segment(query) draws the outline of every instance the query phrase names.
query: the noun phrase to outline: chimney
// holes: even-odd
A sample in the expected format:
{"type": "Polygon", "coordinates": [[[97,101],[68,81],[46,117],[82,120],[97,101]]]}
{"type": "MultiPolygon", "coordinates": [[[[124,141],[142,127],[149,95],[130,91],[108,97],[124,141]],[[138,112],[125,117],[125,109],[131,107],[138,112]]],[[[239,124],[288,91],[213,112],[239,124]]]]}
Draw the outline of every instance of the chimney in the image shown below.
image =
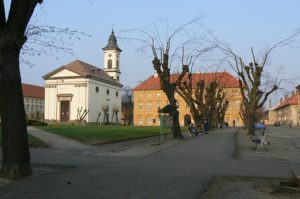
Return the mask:
{"type": "Polygon", "coordinates": [[[299,84],[296,88],[297,92],[296,91],[298,98],[298,112],[300,109],[300,86],[299,84]]]}
{"type": "Polygon", "coordinates": [[[280,98],[280,104],[284,103],[283,102],[283,98],[280,98]]]}
{"type": "Polygon", "coordinates": [[[300,86],[299,84],[296,88],[298,94],[300,95],[300,86]]]}

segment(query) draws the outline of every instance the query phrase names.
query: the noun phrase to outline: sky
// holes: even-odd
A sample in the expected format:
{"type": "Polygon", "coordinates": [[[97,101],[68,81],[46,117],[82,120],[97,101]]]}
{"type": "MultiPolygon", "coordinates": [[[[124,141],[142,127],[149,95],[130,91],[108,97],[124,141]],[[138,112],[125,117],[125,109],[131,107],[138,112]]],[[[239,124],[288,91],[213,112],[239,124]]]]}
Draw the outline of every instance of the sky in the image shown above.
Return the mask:
{"type": "MultiPolygon", "coordinates": [[[[44,0],[42,4],[37,6],[33,17],[30,23],[36,25],[48,25],[63,28],[68,28],[86,33],[91,37],[83,37],[79,40],[71,39],[74,55],[67,54],[62,52],[55,52],[55,57],[46,55],[36,56],[26,56],[22,58],[34,65],[21,64],[22,82],[44,86],[42,76],[63,65],[79,59],[103,69],[103,53],[102,48],[106,46],[108,38],[113,28],[117,37],[124,34],[123,30],[134,29],[144,29],[159,21],[167,20],[171,30],[189,21],[198,16],[202,16],[201,27],[194,32],[209,30],[220,40],[229,44],[233,50],[247,61],[251,55],[250,47],[252,47],[259,53],[269,46],[287,37],[300,28],[300,1],[296,0],[199,0],[116,0],[112,1],[92,0],[44,0]]],[[[126,86],[134,87],[154,73],[151,60],[151,51],[142,52],[138,50],[142,45],[137,42],[130,42],[118,37],[118,45],[122,49],[120,66],[121,70],[121,83],[126,86]]],[[[272,53],[267,70],[273,75],[277,74],[279,68],[283,68],[280,74],[284,79],[294,79],[300,76],[300,49],[296,44],[292,47],[285,47],[277,49],[272,53]]],[[[284,86],[288,90],[293,90],[296,85],[300,84],[300,77],[291,84],[284,86]]],[[[224,64],[224,68],[230,71],[229,67],[224,64]]]]}

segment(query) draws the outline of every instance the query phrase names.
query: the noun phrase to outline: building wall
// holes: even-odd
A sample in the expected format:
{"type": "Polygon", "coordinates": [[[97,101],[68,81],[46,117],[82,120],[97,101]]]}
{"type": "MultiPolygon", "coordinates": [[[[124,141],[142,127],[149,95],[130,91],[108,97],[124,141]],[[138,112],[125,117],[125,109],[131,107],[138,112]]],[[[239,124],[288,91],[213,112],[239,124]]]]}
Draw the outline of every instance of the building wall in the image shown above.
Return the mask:
{"type": "Polygon", "coordinates": [[[274,111],[275,118],[276,122],[280,122],[283,125],[290,125],[290,124],[294,126],[298,125],[297,116],[298,110],[298,105],[290,105],[283,107],[279,109],[275,110],[274,111]]]}
{"type": "MultiPolygon", "coordinates": [[[[156,126],[160,125],[159,122],[159,115],[157,112],[159,107],[161,108],[165,106],[169,103],[166,96],[162,90],[134,90],[134,125],[149,126],[156,126]]],[[[244,125],[239,115],[241,99],[241,94],[240,96],[239,88],[227,88],[223,91],[228,93],[228,97],[229,103],[229,107],[225,115],[225,120],[230,124],[228,125],[233,125],[233,120],[235,120],[235,125],[238,126],[244,125]]],[[[188,105],[176,92],[175,97],[178,103],[179,119],[180,125],[183,126],[185,119],[186,114],[191,116],[188,105]]],[[[193,123],[193,119],[191,117],[192,121],[193,123]]]]}
{"type": "Polygon", "coordinates": [[[42,120],[44,119],[44,99],[40,98],[24,96],[24,106],[26,114],[27,119],[42,120]]]}
{"type": "Polygon", "coordinates": [[[114,123],[116,122],[120,122],[121,116],[121,88],[120,88],[99,82],[91,80],[89,84],[89,88],[88,92],[89,98],[89,102],[88,107],[89,111],[88,118],[88,122],[93,123],[97,122],[97,119],[100,112],[101,114],[98,121],[99,122],[103,122],[104,118],[103,106],[104,107],[108,107],[108,109],[109,121],[114,123]],[[113,117],[113,112],[114,110],[118,110],[118,114],[117,115],[118,121],[116,121],[116,116],[113,117]]]}
{"type": "MultiPolygon", "coordinates": [[[[70,120],[77,120],[77,109],[82,107],[84,109],[88,109],[88,90],[87,88],[88,80],[84,78],[80,78],[76,79],[53,80],[45,80],[45,120],[48,121],[60,121],[60,100],[63,100],[63,98],[58,98],[59,95],[68,95],[72,96],[70,100],[70,120]]],[[[67,102],[69,100],[67,96],[66,98],[67,102]]]]}
{"type": "Polygon", "coordinates": [[[118,117],[120,120],[121,104],[121,88],[113,86],[93,80],[84,78],[75,78],[73,79],[49,80],[45,80],[45,120],[51,122],[60,122],[60,112],[61,108],[60,105],[62,100],[70,101],[70,122],[78,120],[78,110],[82,109],[82,111],[87,110],[89,111],[87,115],[84,120],[88,123],[93,123],[97,122],[98,113],[102,112],[99,121],[102,122],[104,115],[101,107],[108,105],[109,107],[109,121],[112,122],[111,119],[113,109],[119,109],[118,117]],[[106,94],[107,90],[109,90],[109,95],[106,94]],[[116,97],[116,92],[118,92],[118,97],[116,97]],[[96,91],[96,87],[98,87],[98,92],[96,91]]]}

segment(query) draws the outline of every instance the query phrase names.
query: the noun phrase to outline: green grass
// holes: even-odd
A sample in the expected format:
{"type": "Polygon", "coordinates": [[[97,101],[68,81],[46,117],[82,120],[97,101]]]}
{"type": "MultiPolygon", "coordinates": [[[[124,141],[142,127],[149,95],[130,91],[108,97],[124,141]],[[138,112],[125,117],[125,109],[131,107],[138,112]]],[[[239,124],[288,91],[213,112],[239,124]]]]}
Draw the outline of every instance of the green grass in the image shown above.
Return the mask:
{"type": "MultiPolygon", "coordinates": [[[[92,126],[88,125],[84,126],[79,126],[63,125],[59,126],[51,125],[46,126],[40,126],[37,128],[63,136],[80,141],[86,143],[93,144],[105,142],[119,141],[124,140],[146,137],[154,136],[158,136],[160,132],[160,127],[148,127],[126,126],[115,126],[111,125],[103,126],[92,126]]],[[[165,133],[171,133],[170,127],[169,129],[164,128],[163,131],[165,133]]]]}
{"type": "MultiPolygon", "coordinates": [[[[28,141],[29,147],[34,148],[45,148],[49,146],[41,140],[29,134],[28,135],[28,141]]],[[[0,130],[0,145],[2,145],[2,138],[1,127],[0,130]]]]}

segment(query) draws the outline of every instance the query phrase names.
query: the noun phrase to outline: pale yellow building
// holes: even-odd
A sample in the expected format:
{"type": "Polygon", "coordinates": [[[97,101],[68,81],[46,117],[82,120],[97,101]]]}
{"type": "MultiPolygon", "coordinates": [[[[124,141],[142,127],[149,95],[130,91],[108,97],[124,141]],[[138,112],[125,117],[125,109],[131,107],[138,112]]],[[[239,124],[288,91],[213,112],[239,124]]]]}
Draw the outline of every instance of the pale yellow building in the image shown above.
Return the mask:
{"type": "MultiPolygon", "coordinates": [[[[160,84],[159,77],[156,75],[152,75],[145,81],[134,88],[134,125],[147,126],[159,126],[159,115],[157,112],[159,107],[161,108],[169,104],[167,97],[161,89],[160,84]]],[[[231,126],[235,124],[237,126],[242,126],[243,122],[239,114],[241,102],[242,100],[240,92],[238,80],[226,71],[221,73],[207,73],[203,74],[197,73],[193,74],[193,79],[204,79],[207,85],[214,80],[215,80],[216,76],[222,77],[222,85],[224,86],[224,90],[227,94],[227,98],[229,102],[229,106],[226,112],[224,120],[231,126]]],[[[189,120],[193,122],[190,112],[189,107],[183,99],[176,93],[175,97],[177,100],[178,104],[179,117],[180,125],[184,126],[187,122],[189,120]]]]}
{"type": "Polygon", "coordinates": [[[294,91],[291,96],[286,95],[285,97],[280,99],[280,101],[273,109],[269,110],[269,124],[271,125],[277,122],[278,124],[278,121],[280,125],[286,125],[299,126],[300,122],[300,116],[299,101],[300,97],[299,96],[299,92],[294,91]]]}
{"type": "Polygon", "coordinates": [[[26,114],[27,119],[39,120],[43,120],[44,118],[44,95],[45,91],[44,87],[42,87],[34,85],[26,84],[22,83],[22,89],[24,101],[24,106],[26,114]]]}

